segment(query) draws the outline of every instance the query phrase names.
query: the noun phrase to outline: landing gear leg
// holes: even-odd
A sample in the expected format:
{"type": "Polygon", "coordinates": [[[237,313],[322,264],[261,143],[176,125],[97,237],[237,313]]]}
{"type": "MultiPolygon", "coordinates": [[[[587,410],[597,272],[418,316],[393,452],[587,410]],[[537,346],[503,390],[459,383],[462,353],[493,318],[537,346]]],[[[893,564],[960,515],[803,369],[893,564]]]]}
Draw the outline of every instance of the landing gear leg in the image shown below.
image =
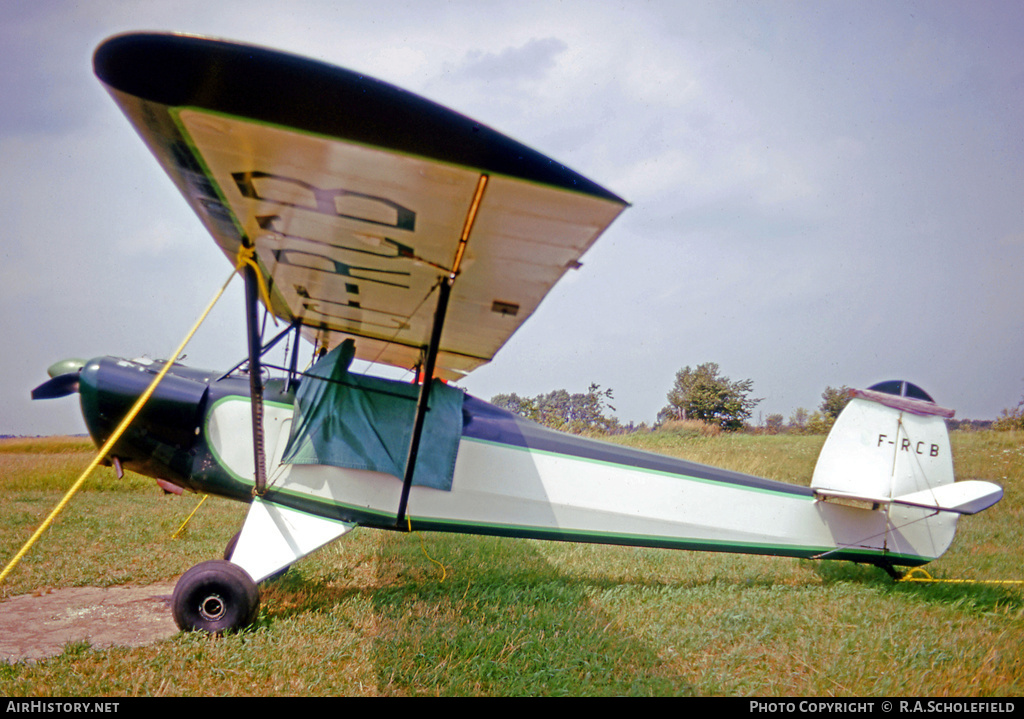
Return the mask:
{"type": "MultiPolygon", "coordinates": [[[[241,533],[242,532],[238,532],[230,539],[225,548],[223,558],[226,560],[231,560],[241,533]]],[[[289,570],[291,565],[290,564],[277,571],[270,575],[265,579],[260,581],[263,582],[279,579],[289,570]]]]}
{"type": "Polygon", "coordinates": [[[896,569],[895,566],[888,562],[879,562],[875,565],[886,571],[893,580],[898,582],[904,577],[904,573],[896,569]]]}

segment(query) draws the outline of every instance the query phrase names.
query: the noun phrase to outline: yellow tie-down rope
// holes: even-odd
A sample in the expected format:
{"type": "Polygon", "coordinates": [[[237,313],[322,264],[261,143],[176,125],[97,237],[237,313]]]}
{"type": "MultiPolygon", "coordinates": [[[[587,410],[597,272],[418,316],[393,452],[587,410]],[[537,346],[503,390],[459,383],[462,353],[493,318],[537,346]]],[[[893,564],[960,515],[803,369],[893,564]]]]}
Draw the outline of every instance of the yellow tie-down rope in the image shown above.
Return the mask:
{"type": "Polygon", "coordinates": [[[208,498],[210,495],[204,495],[203,497],[194,509],[179,527],[171,536],[172,539],[177,539],[182,533],[191,520],[208,498]]]}
{"type": "MultiPolygon", "coordinates": [[[[426,558],[440,568],[442,572],[441,581],[443,583],[446,577],[446,569],[445,565],[431,557],[427,551],[425,546],[425,542],[421,533],[420,535],[421,549],[426,558]]],[[[407,515],[407,524],[409,533],[413,532],[411,517],[407,515]]]]}
{"type": "MultiPolygon", "coordinates": [[[[255,260],[255,246],[248,247],[241,243],[236,258],[236,271],[240,271],[244,266],[248,265],[253,269],[255,273],[260,294],[266,308],[269,311],[271,307],[269,292],[264,276],[258,262],[255,260]]],[[[276,325],[276,316],[271,313],[271,315],[276,325]]]]}
{"type": "Polygon", "coordinates": [[[247,264],[254,267],[265,304],[269,307],[266,285],[261,271],[254,257],[254,250],[243,246],[238,251],[235,269],[217,292],[174,353],[101,448],[97,454],[50,514],[15,556],[0,573],[0,584],[5,579],[35,543],[49,527],[120,438],[144,406],[177,359],[181,356],[186,346],[227,288],[236,272],[247,264]]]}
{"type": "Polygon", "coordinates": [[[918,567],[910,570],[900,581],[905,582],[938,583],[978,584],[1017,585],[1024,584],[1024,580],[982,580],[960,579],[937,579],[933,578],[923,569],[918,567]]]}

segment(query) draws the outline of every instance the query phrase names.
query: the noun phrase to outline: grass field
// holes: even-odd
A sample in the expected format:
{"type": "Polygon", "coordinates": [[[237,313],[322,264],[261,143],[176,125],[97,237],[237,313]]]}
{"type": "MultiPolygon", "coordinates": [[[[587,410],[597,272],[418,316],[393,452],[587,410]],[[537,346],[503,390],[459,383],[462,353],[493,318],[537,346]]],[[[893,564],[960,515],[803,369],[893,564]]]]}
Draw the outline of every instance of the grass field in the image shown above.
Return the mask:
{"type": "MultiPolygon", "coordinates": [[[[443,695],[1016,696],[1024,695],[1024,585],[972,583],[895,583],[878,569],[843,563],[420,533],[410,535],[360,529],[297,564],[281,579],[263,586],[261,615],[253,629],[220,638],[182,634],[147,647],[97,650],[82,642],[69,645],[61,656],[35,663],[0,664],[0,696],[443,695]]],[[[245,506],[210,498],[179,539],[171,538],[200,498],[163,496],[152,481],[131,475],[117,481],[111,469],[100,469],[51,529],[0,587],[3,597],[66,586],[110,586],[171,580],[196,562],[217,557],[244,517],[245,506]]],[[[957,477],[995,480],[1007,490],[1002,502],[979,516],[964,518],[951,551],[925,569],[939,579],[1024,580],[1020,557],[1024,535],[1024,432],[956,432],[952,437],[957,477]]],[[[0,441],[0,562],[7,563],[92,457],[83,439],[0,441]]],[[[809,436],[701,435],[667,432],[619,436],[618,442],[782,480],[808,484],[823,437],[809,436]]]]}

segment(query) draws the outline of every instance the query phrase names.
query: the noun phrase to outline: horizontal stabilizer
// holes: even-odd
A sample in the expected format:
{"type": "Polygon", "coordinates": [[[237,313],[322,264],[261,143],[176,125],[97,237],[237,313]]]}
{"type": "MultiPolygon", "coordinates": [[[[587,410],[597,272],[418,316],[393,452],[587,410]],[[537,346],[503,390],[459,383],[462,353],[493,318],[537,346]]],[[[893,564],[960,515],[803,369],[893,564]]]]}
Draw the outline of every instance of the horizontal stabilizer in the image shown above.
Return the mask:
{"type": "Polygon", "coordinates": [[[905,495],[896,498],[892,501],[899,504],[927,508],[931,508],[963,514],[975,514],[989,508],[1003,497],[1003,488],[990,482],[975,480],[966,480],[905,495]]]}
{"type": "Polygon", "coordinates": [[[968,480],[936,487],[892,498],[853,493],[827,489],[815,489],[814,495],[817,500],[868,509],[877,509],[890,504],[895,504],[962,514],[976,514],[993,505],[1002,498],[1003,490],[997,485],[987,482],[975,480],[968,480]]]}

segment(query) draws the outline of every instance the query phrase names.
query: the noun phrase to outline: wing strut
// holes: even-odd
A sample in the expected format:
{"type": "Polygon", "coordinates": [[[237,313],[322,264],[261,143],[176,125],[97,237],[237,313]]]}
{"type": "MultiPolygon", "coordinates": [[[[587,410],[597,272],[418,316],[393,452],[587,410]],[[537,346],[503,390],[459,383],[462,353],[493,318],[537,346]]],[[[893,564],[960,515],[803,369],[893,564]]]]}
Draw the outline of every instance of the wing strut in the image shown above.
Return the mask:
{"type": "Polygon", "coordinates": [[[266,468],[263,425],[263,393],[261,359],[261,341],[257,315],[259,295],[257,270],[247,262],[243,267],[243,275],[245,282],[245,290],[251,398],[255,481],[254,494],[261,497],[266,491],[266,468]]]}
{"type": "Polygon", "coordinates": [[[441,278],[439,282],[439,292],[430,339],[427,346],[421,374],[422,381],[419,394],[412,435],[410,440],[402,491],[396,521],[396,529],[401,529],[404,522],[422,433],[426,415],[437,355],[439,351],[441,337],[452,287],[459,272],[471,231],[477,215],[488,180],[488,175],[484,174],[479,177],[460,237],[452,267],[447,276],[441,278]]]}

